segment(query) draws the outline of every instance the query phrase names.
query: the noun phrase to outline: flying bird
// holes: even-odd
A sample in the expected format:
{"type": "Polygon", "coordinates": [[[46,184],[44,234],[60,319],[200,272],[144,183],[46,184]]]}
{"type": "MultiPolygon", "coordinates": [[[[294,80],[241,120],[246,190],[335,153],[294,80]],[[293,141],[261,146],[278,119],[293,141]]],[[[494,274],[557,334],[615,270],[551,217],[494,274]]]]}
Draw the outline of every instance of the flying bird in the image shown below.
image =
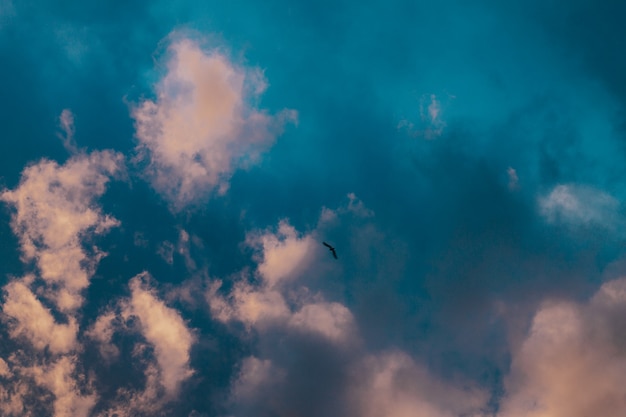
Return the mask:
{"type": "Polygon", "coordinates": [[[329,243],[323,242],[323,245],[327,247],[331,251],[334,258],[337,259],[338,259],[335,248],[328,244],[329,243]]]}

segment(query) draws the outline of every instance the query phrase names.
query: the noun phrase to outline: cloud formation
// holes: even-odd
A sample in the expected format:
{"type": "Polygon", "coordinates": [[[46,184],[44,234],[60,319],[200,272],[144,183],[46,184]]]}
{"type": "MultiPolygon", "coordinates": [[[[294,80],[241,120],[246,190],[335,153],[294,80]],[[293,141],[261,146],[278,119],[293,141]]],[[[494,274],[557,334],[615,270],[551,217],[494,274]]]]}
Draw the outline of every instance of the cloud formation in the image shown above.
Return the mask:
{"type": "Polygon", "coordinates": [[[271,146],[286,122],[295,120],[296,112],[289,110],[274,116],[254,107],[253,102],[268,86],[260,70],[255,68],[250,69],[235,65],[227,56],[218,49],[204,50],[199,42],[184,38],[174,40],[168,48],[167,73],[154,87],[156,99],[143,101],[133,108],[132,114],[135,124],[140,153],[144,153],[149,163],[146,173],[154,188],[178,209],[205,197],[212,192],[224,193],[228,186],[230,177],[236,169],[248,167],[259,159],[260,155],[271,146]]]}
{"type": "Polygon", "coordinates": [[[160,374],[159,381],[165,390],[165,394],[171,398],[176,395],[181,383],[190,377],[193,373],[189,366],[189,353],[194,340],[194,336],[185,324],[178,311],[166,306],[161,300],[156,297],[153,291],[144,281],[149,276],[145,274],[134,277],[130,282],[131,297],[121,314],[127,319],[132,315],[139,319],[141,333],[154,348],[156,360],[160,374]]]}
{"type": "Polygon", "coordinates": [[[626,306],[626,278],[621,278],[604,284],[587,304],[567,301],[546,302],[536,313],[527,337],[514,353],[511,372],[506,381],[506,394],[502,401],[501,410],[497,417],[582,417],[593,415],[616,417],[623,415],[626,402],[624,387],[626,383],[626,344],[624,337],[626,306]]]}
{"type": "Polygon", "coordinates": [[[220,295],[221,280],[210,282],[207,298],[213,317],[225,323],[240,321],[253,331],[259,341],[254,354],[242,360],[231,386],[231,402],[234,415],[247,415],[253,411],[261,415],[352,415],[397,417],[423,414],[437,417],[480,416],[488,395],[483,390],[461,381],[443,381],[405,352],[398,350],[369,351],[363,343],[353,312],[341,302],[326,300],[326,294],[309,289],[306,282],[313,282],[329,271],[323,267],[327,254],[324,247],[317,250],[319,236],[351,218],[368,219],[375,215],[351,192],[347,204],[336,209],[322,208],[317,229],[307,233],[301,233],[283,219],[276,229],[250,233],[245,242],[258,249],[255,281],[245,271],[236,280],[228,296],[220,295]]]}
{"type": "Polygon", "coordinates": [[[103,256],[103,252],[94,247],[88,252],[85,247],[85,237],[103,234],[120,223],[111,216],[102,213],[94,201],[103,194],[111,177],[119,175],[123,167],[123,155],[108,151],[75,155],[62,166],[53,161],[43,160],[24,169],[19,186],[13,190],[4,190],[0,195],[0,199],[13,208],[11,227],[19,239],[24,263],[34,261],[37,267],[38,275],[49,287],[45,293],[61,311],[68,312],[77,309],[82,303],[81,291],[85,289],[99,259],[103,256]]]}

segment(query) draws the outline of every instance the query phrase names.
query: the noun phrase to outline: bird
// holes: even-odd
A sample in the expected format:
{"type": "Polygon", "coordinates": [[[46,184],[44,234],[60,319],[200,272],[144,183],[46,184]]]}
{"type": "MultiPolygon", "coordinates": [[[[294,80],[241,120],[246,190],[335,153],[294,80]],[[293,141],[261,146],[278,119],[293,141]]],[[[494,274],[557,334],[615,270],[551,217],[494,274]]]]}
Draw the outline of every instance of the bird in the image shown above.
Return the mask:
{"type": "Polygon", "coordinates": [[[337,259],[338,259],[335,248],[327,243],[326,242],[322,242],[324,246],[326,246],[331,251],[334,258],[337,259]]]}

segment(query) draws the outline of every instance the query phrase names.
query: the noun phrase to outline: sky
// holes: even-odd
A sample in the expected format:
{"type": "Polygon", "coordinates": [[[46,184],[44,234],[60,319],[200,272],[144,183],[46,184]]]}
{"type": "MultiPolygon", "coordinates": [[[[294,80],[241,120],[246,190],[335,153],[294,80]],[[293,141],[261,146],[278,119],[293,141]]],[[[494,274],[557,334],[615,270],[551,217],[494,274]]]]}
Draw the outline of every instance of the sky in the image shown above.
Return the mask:
{"type": "Polygon", "coordinates": [[[0,0],[0,416],[370,417],[621,417],[626,406],[626,255],[626,59],[623,53],[625,3],[617,1],[563,0],[322,1],[135,1],[0,0]],[[335,247],[337,260],[322,242],[335,247]]]}

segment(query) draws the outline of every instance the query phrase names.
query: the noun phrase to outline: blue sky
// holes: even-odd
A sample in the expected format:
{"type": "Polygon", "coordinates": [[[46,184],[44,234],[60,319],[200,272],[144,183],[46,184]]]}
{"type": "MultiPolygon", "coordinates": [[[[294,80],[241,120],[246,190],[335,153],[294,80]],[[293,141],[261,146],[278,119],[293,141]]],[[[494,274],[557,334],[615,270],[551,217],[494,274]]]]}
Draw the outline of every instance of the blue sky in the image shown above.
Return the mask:
{"type": "Polygon", "coordinates": [[[1,263],[0,408],[6,416],[318,416],[547,417],[620,416],[624,406],[624,342],[626,213],[624,209],[626,62],[621,54],[625,6],[616,1],[418,1],[354,2],[231,1],[78,2],[0,0],[0,187],[0,257],[1,263]],[[337,261],[322,244],[324,240],[337,248],[337,261]]]}

